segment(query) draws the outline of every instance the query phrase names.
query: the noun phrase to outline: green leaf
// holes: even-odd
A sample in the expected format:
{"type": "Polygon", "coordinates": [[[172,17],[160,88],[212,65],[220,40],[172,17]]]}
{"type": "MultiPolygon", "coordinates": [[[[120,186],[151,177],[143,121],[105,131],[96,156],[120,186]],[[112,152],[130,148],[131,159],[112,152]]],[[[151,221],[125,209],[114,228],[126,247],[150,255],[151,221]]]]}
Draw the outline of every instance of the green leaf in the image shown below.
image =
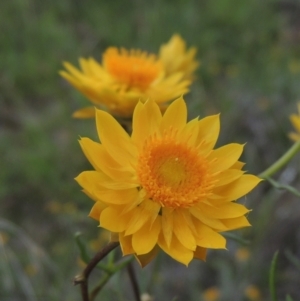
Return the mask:
{"type": "Polygon", "coordinates": [[[300,270],[300,260],[295,256],[294,256],[290,250],[285,250],[285,254],[287,259],[298,269],[300,270]]]}
{"type": "Polygon", "coordinates": [[[231,233],[223,233],[222,235],[226,238],[231,239],[243,245],[250,245],[250,241],[248,240],[246,240],[241,237],[231,233]]]}
{"type": "Polygon", "coordinates": [[[80,258],[87,264],[89,263],[91,259],[89,255],[88,254],[86,246],[82,240],[81,238],[82,234],[83,233],[77,232],[76,232],[74,236],[75,240],[76,243],[80,253],[80,258]]]}
{"type": "Polygon", "coordinates": [[[286,297],[286,301],[293,301],[293,300],[290,295],[287,295],[286,297]]]}
{"type": "Polygon", "coordinates": [[[271,300],[273,301],[277,301],[277,299],[275,287],[275,273],[276,267],[279,251],[276,251],[273,257],[271,264],[271,266],[269,274],[269,287],[271,295],[271,300]]]}

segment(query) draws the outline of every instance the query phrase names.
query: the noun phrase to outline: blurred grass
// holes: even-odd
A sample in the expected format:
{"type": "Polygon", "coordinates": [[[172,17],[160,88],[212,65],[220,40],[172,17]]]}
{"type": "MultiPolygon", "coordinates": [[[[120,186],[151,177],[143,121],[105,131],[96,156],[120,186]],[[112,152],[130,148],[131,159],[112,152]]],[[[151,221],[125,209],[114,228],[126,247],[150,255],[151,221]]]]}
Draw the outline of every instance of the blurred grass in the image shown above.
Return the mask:
{"type": "MultiPolygon", "coordinates": [[[[64,60],[77,64],[79,56],[93,56],[99,60],[104,49],[110,45],[140,48],[154,52],[176,32],[182,35],[189,45],[197,46],[201,66],[191,92],[187,97],[191,117],[221,112],[222,129],[220,143],[233,141],[247,143],[243,157],[250,172],[258,173],[265,169],[291,145],[286,135],[291,129],[287,116],[296,110],[295,104],[300,94],[300,41],[299,28],[300,4],[296,1],[203,0],[125,1],[62,1],[12,0],[0,2],[0,50],[0,100],[1,104],[0,117],[0,216],[10,228],[0,227],[0,232],[14,238],[1,245],[6,255],[0,258],[0,279],[0,290],[8,300],[60,300],[80,300],[78,292],[71,284],[71,280],[80,267],[75,265],[78,254],[72,236],[79,229],[89,240],[98,237],[96,223],[87,217],[91,205],[73,179],[80,171],[90,168],[77,143],[78,136],[96,137],[93,121],[73,120],[70,116],[73,111],[89,102],[66,83],[58,74],[64,60]],[[35,244],[55,266],[54,272],[40,260],[33,264],[38,267],[38,277],[25,272],[32,263],[30,257],[39,258],[33,251],[35,244]],[[23,249],[14,244],[28,237],[32,242],[23,249]],[[17,279],[9,280],[6,270],[8,266],[17,279]],[[24,291],[23,287],[32,288],[32,292],[24,291]]],[[[141,271],[143,289],[148,289],[160,300],[169,300],[178,295],[178,300],[199,300],[202,291],[218,285],[223,294],[222,301],[237,295],[236,300],[250,300],[244,293],[249,284],[258,284],[263,295],[267,296],[267,280],[268,266],[276,249],[287,250],[299,258],[299,201],[287,193],[272,190],[266,183],[244,201],[254,210],[250,217],[253,227],[242,234],[253,242],[249,248],[252,255],[242,264],[233,256],[240,245],[230,240],[228,248],[230,252],[212,251],[206,264],[193,263],[188,270],[161,255],[159,270],[155,264],[141,271]],[[150,272],[155,274],[153,280],[148,281],[150,272]]],[[[284,256],[279,255],[279,297],[289,292],[295,301],[300,295],[293,277],[298,274],[284,256]]],[[[296,158],[278,177],[282,182],[299,187],[299,158],[296,158]]],[[[104,296],[105,301],[117,294],[119,300],[130,300],[130,292],[124,295],[113,286],[117,282],[126,293],[126,282],[123,274],[113,279],[104,296]]]]}

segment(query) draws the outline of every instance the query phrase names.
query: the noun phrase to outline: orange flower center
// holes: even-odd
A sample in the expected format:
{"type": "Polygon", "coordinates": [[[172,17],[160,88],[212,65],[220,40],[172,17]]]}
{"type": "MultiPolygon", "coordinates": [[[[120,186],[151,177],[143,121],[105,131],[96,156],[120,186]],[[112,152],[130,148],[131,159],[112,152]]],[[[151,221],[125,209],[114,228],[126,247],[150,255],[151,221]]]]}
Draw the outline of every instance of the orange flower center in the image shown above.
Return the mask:
{"type": "Polygon", "coordinates": [[[153,81],[158,77],[162,70],[162,65],[157,59],[155,55],[149,55],[145,52],[138,50],[134,50],[128,51],[123,48],[119,50],[113,47],[109,47],[103,56],[103,64],[105,68],[120,84],[124,84],[126,89],[133,88],[137,88],[141,90],[146,90],[153,81]]]}
{"type": "Polygon", "coordinates": [[[139,157],[137,171],[142,188],[146,191],[148,197],[154,201],[160,203],[162,207],[167,207],[176,208],[180,207],[187,208],[209,196],[215,181],[213,176],[209,171],[209,162],[204,158],[200,157],[195,149],[183,143],[179,143],[172,137],[166,135],[162,138],[150,137],[146,141],[142,152],[139,157]]]}

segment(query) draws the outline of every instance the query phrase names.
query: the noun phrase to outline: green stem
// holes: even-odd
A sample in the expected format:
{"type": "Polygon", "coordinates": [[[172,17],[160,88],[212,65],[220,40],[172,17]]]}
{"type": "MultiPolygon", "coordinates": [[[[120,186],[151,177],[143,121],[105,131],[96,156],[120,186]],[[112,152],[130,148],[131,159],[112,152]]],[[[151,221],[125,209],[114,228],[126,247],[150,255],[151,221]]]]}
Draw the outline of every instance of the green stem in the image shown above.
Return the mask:
{"type": "Polygon", "coordinates": [[[300,141],[297,141],[297,142],[293,144],[291,148],[280,158],[273,164],[259,175],[259,177],[265,179],[270,177],[277,172],[287,164],[300,150],[300,141]]]}
{"type": "Polygon", "coordinates": [[[100,261],[114,249],[118,246],[119,246],[119,242],[110,242],[109,244],[102,249],[97,253],[95,255],[90,261],[85,268],[81,274],[75,277],[74,281],[74,285],[80,284],[81,288],[81,292],[82,298],[83,301],[90,301],[88,291],[88,279],[90,274],[100,261]]]}

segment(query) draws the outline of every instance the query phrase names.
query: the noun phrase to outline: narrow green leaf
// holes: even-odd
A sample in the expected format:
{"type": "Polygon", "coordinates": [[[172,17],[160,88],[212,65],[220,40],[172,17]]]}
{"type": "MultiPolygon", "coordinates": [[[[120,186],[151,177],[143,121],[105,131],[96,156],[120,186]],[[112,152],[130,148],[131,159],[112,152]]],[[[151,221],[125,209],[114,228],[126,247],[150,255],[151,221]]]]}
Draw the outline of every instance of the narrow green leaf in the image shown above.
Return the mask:
{"type": "Polygon", "coordinates": [[[89,255],[88,254],[86,246],[82,240],[81,238],[82,234],[83,233],[77,232],[76,232],[74,236],[75,240],[76,243],[80,253],[80,257],[87,265],[91,259],[89,255]]]}
{"type": "Polygon", "coordinates": [[[277,301],[278,300],[276,295],[275,280],[275,273],[277,261],[279,253],[279,251],[276,251],[273,257],[271,264],[269,275],[269,287],[271,296],[271,300],[273,301],[277,301]]]}
{"type": "Polygon", "coordinates": [[[248,240],[246,240],[241,237],[231,233],[223,233],[222,235],[226,238],[231,239],[243,245],[249,245],[250,243],[250,241],[248,240]]]}
{"type": "Polygon", "coordinates": [[[295,256],[294,256],[290,250],[285,250],[285,252],[284,252],[286,256],[286,257],[296,268],[300,270],[300,259],[299,259],[295,256]]]}
{"type": "Polygon", "coordinates": [[[290,295],[287,295],[286,297],[286,301],[293,301],[293,300],[290,295]]]}

